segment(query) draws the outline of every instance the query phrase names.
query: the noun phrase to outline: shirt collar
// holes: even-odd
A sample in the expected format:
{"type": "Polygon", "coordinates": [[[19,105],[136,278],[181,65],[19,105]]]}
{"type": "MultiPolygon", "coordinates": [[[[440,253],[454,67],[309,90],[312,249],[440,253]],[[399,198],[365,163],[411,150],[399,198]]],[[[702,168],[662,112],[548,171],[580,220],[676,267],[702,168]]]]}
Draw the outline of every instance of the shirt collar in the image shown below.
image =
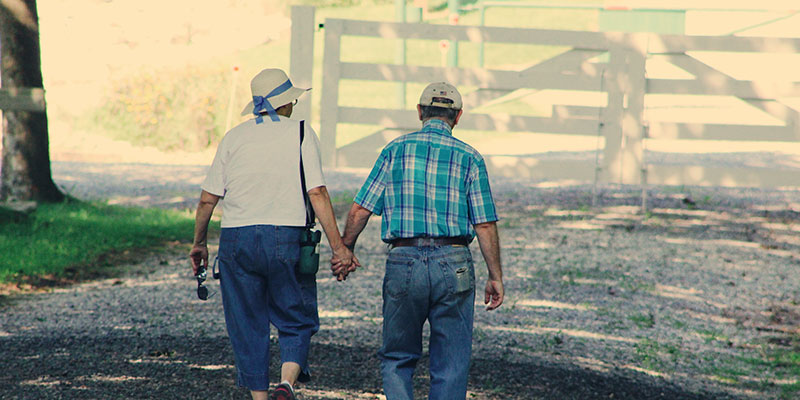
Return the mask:
{"type": "Polygon", "coordinates": [[[448,123],[440,119],[433,118],[424,122],[422,130],[427,131],[448,135],[452,135],[452,129],[448,123]]]}

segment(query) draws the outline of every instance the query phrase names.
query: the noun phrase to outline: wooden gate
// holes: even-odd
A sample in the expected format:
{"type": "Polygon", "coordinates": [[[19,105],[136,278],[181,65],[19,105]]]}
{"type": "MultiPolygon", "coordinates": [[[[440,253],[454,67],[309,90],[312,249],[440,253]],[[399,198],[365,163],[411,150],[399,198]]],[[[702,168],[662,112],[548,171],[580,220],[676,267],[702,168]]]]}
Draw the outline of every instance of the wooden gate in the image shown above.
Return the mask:
{"type": "MultiPolygon", "coordinates": [[[[447,81],[459,87],[474,87],[472,91],[463,91],[465,112],[456,130],[532,133],[544,133],[596,139],[597,145],[590,156],[567,159],[543,157],[535,151],[525,154],[517,148],[507,154],[483,154],[492,173],[537,179],[645,185],[650,184],[766,187],[800,187],[800,161],[776,165],[713,166],[700,163],[666,164],[646,159],[648,144],[665,139],[681,140],[689,148],[695,140],[751,141],[800,144],[800,122],[797,109],[786,104],[785,98],[800,98],[800,85],[791,79],[763,76],[753,79],[733,76],[702,56],[707,53],[761,55],[800,55],[800,39],[775,38],[662,35],[643,33],[611,33],[363,21],[328,18],[325,23],[322,99],[320,106],[320,137],[325,165],[331,167],[370,167],[382,147],[398,135],[420,129],[416,110],[401,105],[393,109],[389,100],[377,107],[355,107],[342,105],[339,97],[341,80],[428,84],[434,81],[447,81]],[[564,51],[550,58],[514,71],[477,68],[460,68],[342,61],[343,36],[403,40],[529,44],[562,47],[564,51]],[[658,96],[682,95],[733,99],[778,120],[770,123],[703,121],[667,121],[652,117],[652,106],[658,96]],[[595,96],[599,101],[594,105],[553,103],[549,115],[540,116],[471,112],[482,104],[525,90],[530,91],[570,91],[577,96],[595,96]],[[337,147],[337,127],[342,123],[374,125],[382,128],[360,140],[337,147]],[[681,71],[684,76],[666,77],[654,73],[659,62],[681,71]]],[[[536,146],[535,140],[521,140],[519,146],[536,146]]]]}
{"type": "MultiPolygon", "coordinates": [[[[651,78],[646,79],[646,95],[675,95],[712,96],[735,99],[773,118],[772,123],[756,122],[746,124],[731,122],[665,122],[645,120],[647,139],[671,139],[684,140],[688,143],[698,140],[750,142],[774,142],[777,149],[783,144],[794,144],[800,142],[800,118],[797,110],[786,104],[787,99],[800,97],[800,82],[791,81],[788,77],[770,76],[769,59],[780,60],[782,55],[796,55],[800,50],[800,39],[781,38],[648,35],[648,60],[662,59],[684,71],[690,75],[679,79],[651,78]],[[746,60],[744,70],[759,79],[753,80],[728,74],[716,63],[709,64],[702,56],[716,53],[746,60]]],[[[796,168],[788,163],[776,165],[768,167],[681,165],[661,165],[645,164],[646,182],[654,184],[765,187],[800,187],[800,174],[796,168]]],[[[729,115],[723,119],[732,120],[737,116],[729,115]]]]}
{"type": "MultiPolygon", "coordinates": [[[[624,82],[616,82],[618,74],[609,73],[607,67],[591,64],[587,61],[611,50],[606,35],[592,32],[585,32],[374,22],[330,19],[325,21],[325,46],[320,131],[324,163],[330,166],[368,167],[374,160],[377,150],[401,133],[419,129],[420,123],[414,109],[397,109],[341,107],[338,103],[339,82],[343,79],[378,81],[430,83],[436,81],[447,81],[460,87],[473,86],[479,89],[464,96],[465,113],[457,129],[485,131],[524,132],[543,132],[567,135],[604,136],[607,143],[620,143],[620,129],[616,126],[624,114],[635,109],[621,107],[624,82]],[[399,39],[470,41],[568,46],[572,49],[554,58],[521,71],[517,71],[340,62],[341,36],[360,36],[399,39]],[[488,101],[525,89],[548,89],[607,93],[609,101],[618,107],[597,108],[557,106],[549,117],[540,117],[506,114],[481,114],[468,111],[488,101]],[[336,128],[339,123],[373,124],[386,128],[356,142],[336,149],[336,128]]],[[[487,165],[497,173],[536,178],[551,178],[589,180],[595,179],[598,164],[594,161],[543,160],[530,156],[496,156],[486,155],[487,165]]],[[[616,166],[624,164],[631,155],[620,150],[618,146],[605,146],[602,159],[610,166],[599,171],[605,174],[620,174],[616,166]]],[[[620,48],[615,57],[628,57],[629,52],[620,48]]],[[[639,182],[637,176],[629,179],[639,182]]]]}

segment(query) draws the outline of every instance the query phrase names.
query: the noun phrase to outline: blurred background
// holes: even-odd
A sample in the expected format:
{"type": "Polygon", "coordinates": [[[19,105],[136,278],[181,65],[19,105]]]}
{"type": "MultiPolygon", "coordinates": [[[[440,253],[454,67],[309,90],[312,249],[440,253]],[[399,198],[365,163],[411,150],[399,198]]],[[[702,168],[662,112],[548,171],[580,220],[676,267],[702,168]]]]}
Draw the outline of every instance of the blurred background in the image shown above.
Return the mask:
{"type": "MultiPolygon", "coordinates": [[[[316,23],[323,24],[328,17],[383,21],[422,21],[437,24],[453,23],[453,7],[456,2],[458,24],[590,31],[607,30],[647,31],[696,35],[800,37],[800,18],[787,2],[772,1],[757,5],[712,1],[668,5],[668,9],[688,9],[679,13],[662,12],[656,19],[652,13],[623,21],[608,18],[608,10],[636,7],[667,7],[659,2],[582,0],[495,2],[472,0],[420,0],[401,2],[390,0],[226,0],[216,1],[96,0],[38,1],[41,27],[42,63],[50,124],[51,157],[55,161],[139,161],[209,164],[216,144],[228,128],[243,119],[238,114],[249,98],[249,80],[259,69],[271,67],[290,69],[291,5],[316,5],[316,23]],[[405,12],[397,7],[404,2],[405,12]]],[[[770,123],[770,117],[732,98],[692,96],[689,102],[685,96],[650,96],[647,112],[650,118],[706,119],[750,123],[770,123]]],[[[484,67],[499,70],[521,70],[565,51],[560,47],[497,43],[480,50],[478,43],[459,42],[457,64],[461,68],[484,67]]],[[[742,80],[755,73],[799,81],[800,55],[778,55],[769,60],[751,60],[736,54],[717,54],[702,60],[742,80]]],[[[549,115],[553,104],[597,104],[584,92],[582,101],[564,100],[565,93],[545,90],[522,92],[470,111],[478,113],[508,112],[519,115],[549,115]]],[[[387,82],[342,81],[339,105],[383,108],[395,105],[396,87],[387,82]]],[[[397,46],[382,38],[344,37],[341,58],[343,62],[397,62],[397,46]]],[[[406,64],[438,66],[448,62],[444,42],[407,40],[406,64]]],[[[597,137],[542,134],[537,141],[540,151],[577,151],[597,149],[597,137]]],[[[319,133],[324,27],[315,32],[314,73],[311,96],[312,123],[319,133]]],[[[340,147],[375,132],[376,126],[340,124],[335,144],[340,147]]],[[[460,132],[484,151],[505,153],[514,151],[496,140],[486,140],[482,132],[460,132]]],[[[681,74],[673,65],[648,60],[648,74],[681,74]]],[[[411,110],[422,84],[408,84],[404,106],[411,110]]],[[[730,151],[759,150],[759,145],[726,143],[730,151]]],[[[672,143],[651,143],[650,150],[669,150],[672,143]]],[[[798,99],[784,99],[787,105],[800,110],[798,99]]],[[[799,152],[798,147],[781,146],[783,151],[799,152]]],[[[717,152],[723,148],[718,141],[712,145],[717,152]]]]}

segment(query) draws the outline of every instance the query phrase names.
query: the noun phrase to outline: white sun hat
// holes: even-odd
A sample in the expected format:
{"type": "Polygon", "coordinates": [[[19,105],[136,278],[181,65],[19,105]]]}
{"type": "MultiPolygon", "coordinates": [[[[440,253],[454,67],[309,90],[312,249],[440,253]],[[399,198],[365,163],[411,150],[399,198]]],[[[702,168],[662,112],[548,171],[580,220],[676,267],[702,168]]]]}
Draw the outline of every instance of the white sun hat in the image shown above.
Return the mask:
{"type": "Polygon", "coordinates": [[[311,88],[305,89],[294,87],[291,81],[285,72],[279,69],[264,69],[255,76],[251,81],[251,91],[253,99],[243,110],[241,115],[255,114],[257,123],[262,122],[261,112],[266,111],[273,121],[279,121],[275,109],[292,102],[311,88]]]}

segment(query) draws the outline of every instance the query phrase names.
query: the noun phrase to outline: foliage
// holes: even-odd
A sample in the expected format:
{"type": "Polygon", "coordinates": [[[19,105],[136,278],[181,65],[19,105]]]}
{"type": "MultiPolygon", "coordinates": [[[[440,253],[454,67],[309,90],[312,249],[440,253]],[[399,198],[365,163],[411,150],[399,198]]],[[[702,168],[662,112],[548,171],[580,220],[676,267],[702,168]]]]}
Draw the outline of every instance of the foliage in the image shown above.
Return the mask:
{"type": "Polygon", "coordinates": [[[102,255],[126,249],[143,248],[166,242],[192,237],[193,219],[185,213],[155,209],[132,208],[74,201],[52,204],[41,204],[29,218],[21,221],[0,223],[0,254],[4,254],[0,262],[0,282],[12,282],[29,277],[49,275],[60,277],[68,267],[93,263],[102,255]]]}
{"type": "Polygon", "coordinates": [[[92,114],[93,124],[116,137],[142,145],[154,146],[163,150],[201,150],[217,143],[223,134],[227,111],[227,89],[230,85],[230,75],[221,68],[189,68],[141,71],[114,83],[103,106],[92,114]]]}

